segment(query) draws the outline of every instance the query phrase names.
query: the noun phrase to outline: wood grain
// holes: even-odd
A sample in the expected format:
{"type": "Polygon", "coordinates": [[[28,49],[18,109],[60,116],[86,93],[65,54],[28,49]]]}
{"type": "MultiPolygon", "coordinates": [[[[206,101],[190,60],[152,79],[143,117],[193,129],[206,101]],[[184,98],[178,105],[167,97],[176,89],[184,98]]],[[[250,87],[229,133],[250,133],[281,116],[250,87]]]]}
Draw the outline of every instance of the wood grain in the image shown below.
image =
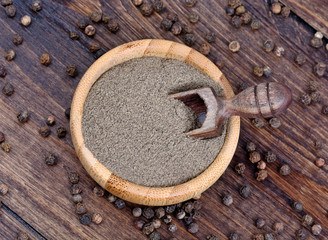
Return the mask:
{"type": "MultiPolygon", "coordinates": [[[[55,132],[57,126],[70,127],[63,111],[70,105],[76,87],[84,72],[95,61],[88,49],[89,44],[96,42],[106,51],[124,43],[145,38],[158,38],[182,42],[181,38],[159,28],[160,21],[166,13],[154,14],[148,18],[143,17],[129,0],[116,1],[58,0],[54,1],[44,0],[42,11],[33,14],[29,9],[30,1],[16,1],[17,15],[12,19],[7,18],[4,11],[0,8],[0,62],[6,66],[9,75],[0,80],[0,88],[7,82],[12,83],[17,91],[9,98],[0,93],[0,131],[4,132],[13,149],[8,155],[0,150],[0,180],[8,185],[11,191],[1,200],[44,236],[48,239],[146,239],[140,232],[134,229],[129,207],[120,212],[105,199],[96,197],[92,192],[95,183],[88,175],[78,160],[73,149],[70,134],[64,139],[57,139],[55,132]],[[75,25],[76,19],[90,13],[94,8],[101,8],[104,12],[112,15],[119,21],[121,28],[117,34],[110,33],[103,24],[97,24],[97,34],[93,39],[82,34],[79,41],[69,40],[68,33],[72,30],[79,31],[75,25]],[[101,212],[105,218],[101,225],[82,226],[78,221],[70,195],[67,174],[69,170],[79,171],[84,199],[90,212],[101,212]],[[57,122],[50,137],[43,139],[38,134],[38,128],[44,124],[44,119],[51,114],[55,116],[57,122]],[[16,119],[16,112],[26,108],[31,112],[31,120],[22,126],[16,119]],[[57,166],[49,167],[44,164],[44,156],[51,151],[60,158],[57,166]],[[64,73],[67,64],[77,64],[79,73],[76,78],[70,78],[64,73]],[[6,62],[2,56],[10,48],[16,49],[17,57],[13,62],[6,62]],[[51,55],[52,61],[49,67],[42,66],[38,59],[45,51],[51,55]],[[19,18],[25,14],[32,15],[32,23],[27,29],[19,24],[19,18]],[[15,47],[10,40],[16,31],[24,37],[23,45],[15,47]]],[[[293,239],[295,231],[299,228],[302,214],[309,213],[324,227],[322,234],[315,238],[309,234],[309,239],[324,240],[328,238],[327,204],[328,200],[328,166],[318,169],[313,162],[318,156],[328,159],[328,118],[320,113],[322,105],[328,103],[327,73],[320,79],[313,74],[312,70],[317,61],[327,62],[327,50],[310,48],[309,43],[315,30],[293,13],[288,19],[270,14],[268,1],[256,0],[244,0],[245,8],[262,21],[262,28],[257,32],[251,31],[249,27],[234,29],[225,13],[226,0],[199,1],[193,10],[184,6],[183,0],[177,1],[168,0],[165,4],[170,11],[177,12],[182,22],[186,23],[188,14],[192,10],[200,14],[200,21],[193,26],[197,41],[193,47],[197,50],[202,42],[204,34],[211,30],[217,34],[216,42],[211,45],[210,59],[223,61],[225,65],[222,70],[235,91],[240,83],[250,86],[269,80],[286,84],[292,89],[294,97],[291,107],[281,116],[282,126],[276,130],[269,127],[257,130],[248,119],[242,119],[241,136],[237,150],[232,162],[220,179],[207,191],[202,194],[201,201],[204,205],[199,232],[194,236],[187,232],[182,223],[178,221],[179,230],[173,235],[180,239],[204,239],[208,233],[215,233],[224,240],[233,231],[239,232],[247,240],[252,234],[262,232],[254,226],[255,218],[266,217],[268,232],[275,221],[285,222],[286,230],[281,234],[280,239],[293,239]],[[261,154],[270,149],[278,155],[278,161],[268,165],[269,178],[263,182],[258,182],[254,179],[255,167],[250,164],[244,149],[248,141],[255,141],[261,154]],[[297,100],[305,91],[309,80],[319,81],[322,102],[305,107],[297,100]],[[273,39],[276,44],[285,48],[285,56],[279,58],[272,53],[265,53],[260,47],[267,38],[273,39]],[[269,65],[274,72],[268,79],[255,77],[252,73],[254,65],[269,65]],[[234,198],[234,205],[228,209],[220,202],[223,191],[230,191],[234,198]],[[252,196],[247,200],[242,199],[237,192],[244,183],[251,186],[252,196]],[[308,61],[301,67],[295,64],[293,60],[297,52],[305,53],[308,61]],[[287,163],[292,167],[291,175],[284,177],[279,175],[278,170],[282,163],[287,163]],[[244,162],[247,167],[243,177],[237,175],[232,168],[239,162],[244,162]],[[290,206],[295,199],[304,204],[304,213],[295,213],[290,206]],[[233,40],[240,41],[241,49],[238,53],[229,52],[228,43],[233,40]],[[317,151],[312,144],[315,139],[324,140],[324,147],[317,151]]],[[[166,240],[171,235],[164,226],[159,230],[166,240]]],[[[1,224],[0,232],[11,229],[1,224]]]]}

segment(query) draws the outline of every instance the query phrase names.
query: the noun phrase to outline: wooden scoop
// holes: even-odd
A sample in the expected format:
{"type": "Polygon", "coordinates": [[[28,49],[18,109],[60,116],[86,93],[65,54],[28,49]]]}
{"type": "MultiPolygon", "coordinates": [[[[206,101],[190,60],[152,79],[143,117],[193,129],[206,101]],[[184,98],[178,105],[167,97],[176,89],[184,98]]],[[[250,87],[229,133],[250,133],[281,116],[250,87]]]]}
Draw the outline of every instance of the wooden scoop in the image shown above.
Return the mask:
{"type": "Polygon", "coordinates": [[[215,137],[221,134],[223,124],[226,119],[234,115],[251,118],[256,118],[260,117],[267,118],[272,117],[281,113],[287,109],[291,102],[292,98],[292,91],[286,86],[279,83],[269,82],[271,83],[262,83],[256,86],[248,88],[232,98],[226,99],[217,96],[213,88],[209,87],[201,88],[188,91],[172,94],[169,96],[182,101],[195,112],[198,116],[206,114],[206,116],[201,128],[196,129],[186,133],[187,136],[198,138],[208,138],[215,137]]]}

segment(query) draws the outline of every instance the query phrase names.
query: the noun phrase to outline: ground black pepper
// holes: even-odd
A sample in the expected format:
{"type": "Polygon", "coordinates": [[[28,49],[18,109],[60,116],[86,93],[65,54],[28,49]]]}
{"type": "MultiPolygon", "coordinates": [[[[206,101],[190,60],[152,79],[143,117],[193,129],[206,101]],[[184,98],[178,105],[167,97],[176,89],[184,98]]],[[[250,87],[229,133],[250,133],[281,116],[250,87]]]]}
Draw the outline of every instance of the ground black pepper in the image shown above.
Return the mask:
{"type": "Polygon", "coordinates": [[[153,6],[150,2],[145,2],[140,6],[140,10],[142,14],[142,15],[147,17],[151,15],[152,15],[153,11],[154,11],[153,6]]]}
{"type": "Polygon", "coordinates": [[[56,165],[58,161],[58,158],[53,154],[48,154],[45,158],[45,163],[50,166],[56,165]]]}
{"type": "Polygon", "coordinates": [[[5,7],[5,12],[8,17],[13,18],[15,16],[16,12],[16,7],[13,5],[9,5],[5,7]]]}
{"type": "Polygon", "coordinates": [[[10,49],[6,51],[5,56],[4,56],[7,61],[11,61],[14,60],[15,56],[16,58],[16,54],[14,50],[12,49],[10,49]]]}
{"type": "Polygon", "coordinates": [[[51,60],[49,54],[45,53],[46,54],[42,54],[40,58],[40,61],[42,65],[49,66],[51,62],[51,60]]]}
{"type": "Polygon", "coordinates": [[[78,73],[77,68],[75,64],[70,64],[72,65],[68,65],[66,68],[66,72],[69,76],[73,77],[77,76],[78,73]]]}
{"type": "Polygon", "coordinates": [[[113,33],[116,33],[119,29],[119,23],[115,20],[113,19],[109,21],[107,25],[108,30],[113,33]]]}
{"type": "Polygon", "coordinates": [[[13,43],[17,46],[22,44],[23,40],[23,37],[19,34],[14,34],[13,39],[12,38],[13,43]]]}
{"type": "Polygon", "coordinates": [[[91,223],[92,219],[90,215],[88,214],[82,214],[84,215],[80,215],[79,218],[80,223],[84,225],[89,225],[91,223]]]}
{"type": "Polygon", "coordinates": [[[244,198],[248,198],[250,196],[251,192],[251,190],[249,186],[247,185],[241,187],[239,192],[242,197],[244,198]]]}
{"type": "Polygon", "coordinates": [[[39,133],[43,138],[44,136],[44,138],[49,136],[51,133],[51,131],[49,127],[48,126],[44,126],[39,129],[39,133]]]}
{"type": "Polygon", "coordinates": [[[235,166],[235,170],[238,174],[243,175],[244,172],[246,168],[244,163],[239,163],[235,166]]]}

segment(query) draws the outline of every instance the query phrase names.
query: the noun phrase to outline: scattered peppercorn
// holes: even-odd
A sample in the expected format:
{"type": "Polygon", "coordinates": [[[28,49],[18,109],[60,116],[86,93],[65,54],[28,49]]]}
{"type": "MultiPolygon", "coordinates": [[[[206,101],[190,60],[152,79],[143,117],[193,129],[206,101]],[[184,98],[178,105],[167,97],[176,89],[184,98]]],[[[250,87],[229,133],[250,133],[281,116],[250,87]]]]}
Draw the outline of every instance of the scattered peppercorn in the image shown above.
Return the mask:
{"type": "Polygon", "coordinates": [[[207,235],[206,239],[209,240],[218,240],[220,239],[216,236],[212,234],[208,235],[207,235]]]}
{"type": "Polygon", "coordinates": [[[197,0],[185,0],[185,3],[187,7],[194,7],[194,6],[197,2],[197,0]]]}
{"type": "Polygon", "coordinates": [[[235,9],[235,14],[239,16],[246,12],[246,10],[244,6],[242,5],[241,5],[235,9]]]}
{"type": "Polygon", "coordinates": [[[255,127],[260,128],[264,127],[266,125],[266,121],[264,119],[260,118],[256,118],[252,120],[252,123],[255,127]]]}
{"type": "Polygon", "coordinates": [[[321,62],[318,63],[314,66],[313,71],[316,76],[320,77],[324,76],[326,69],[327,65],[325,63],[321,62]]]}
{"type": "Polygon", "coordinates": [[[327,116],[328,114],[328,105],[324,105],[322,108],[322,112],[321,110],[322,114],[323,114],[327,116]]]}
{"type": "Polygon", "coordinates": [[[117,209],[123,209],[124,208],[126,204],[124,203],[126,202],[121,199],[117,199],[114,204],[117,209]]]}
{"type": "Polygon", "coordinates": [[[17,235],[15,239],[18,240],[29,240],[30,239],[27,233],[23,232],[19,232],[18,234],[17,232],[17,235]]]}
{"type": "Polygon", "coordinates": [[[19,34],[14,34],[13,39],[12,38],[13,43],[17,46],[22,44],[23,40],[23,37],[19,34]]]}
{"type": "Polygon", "coordinates": [[[253,19],[251,23],[251,29],[255,31],[256,30],[257,30],[261,27],[261,23],[259,19],[253,19]]]}
{"type": "Polygon", "coordinates": [[[257,234],[252,236],[252,240],[264,240],[264,235],[262,234],[257,234]]]}
{"type": "Polygon", "coordinates": [[[262,77],[264,72],[264,71],[263,67],[259,66],[255,66],[253,70],[254,75],[259,76],[257,77],[262,77]]]}
{"type": "Polygon", "coordinates": [[[178,212],[177,211],[176,218],[180,220],[184,218],[186,215],[185,211],[181,210],[178,212]]]}
{"type": "Polygon", "coordinates": [[[308,227],[306,226],[311,226],[313,224],[314,220],[312,216],[307,214],[302,217],[302,222],[303,226],[308,227]]]}
{"type": "Polygon", "coordinates": [[[70,39],[74,40],[78,40],[80,37],[79,33],[74,31],[70,31],[69,35],[70,39]]]}
{"type": "Polygon", "coordinates": [[[2,89],[3,94],[7,95],[5,96],[10,96],[14,93],[14,89],[13,85],[12,85],[9,83],[5,83],[5,84],[2,89]]]}
{"type": "Polygon", "coordinates": [[[6,68],[2,65],[0,65],[0,78],[4,78],[7,74],[6,68]]]}
{"type": "Polygon", "coordinates": [[[0,143],[1,143],[5,141],[5,137],[4,133],[0,132],[0,143]]]}
{"type": "Polygon", "coordinates": [[[12,5],[13,4],[12,0],[1,0],[1,5],[5,7],[5,6],[12,5]]]}
{"type": "Polygon", "coordinates": [[[256,145],[252,142],[248,142],[246,146],[247,153],[248,152],[252,152],[256,150],[256,145]]]}
{"type": "Polygon", "coordinates": [[[322,158],[318,158],[317,160],[316,158],[315,164],[317,167],[321,167],[325,165],[325,160],[322,158]]]}
{"type": "Polygon", "coordinates": [[[231,194],[227,194],[223,196],[222,201],[222,202],[224,205],[229,207],[230,206],[233,204],[233,198],[231,194]]]}
{"type": "Polygon", "coordinates": [[[80,223],[84,225],[89,225],[91,223],[92,219],[90,215],[88,214],[82,214],[84,215],[80,215],[79,218],[80,223]]]}
{"type": "Polygon", "coordinates": [[[132,0],[132,3],[136,6],[140,6],[143,2],[143,0],[132,0]]]}
{"type": "Polygon", "coordinates": [[[93,43],[89,46],[89,50],[92,54],[93,53],[97,52],[100,48],[100,47],[97,43],[93,43]]]}
{"type": "Polygon", "coordinates": [[[255,223],[255,226],[260,229],[264,227],[266,223],[266,221],[262,218],[258,218],[255,223]]]}
{"type": "Polygon", "coordinates": [[[83,202],[83,199],[81,195],[80,194],[76,194],[72,196],[72,199],[74,203],[79,203],[83,202]]]}
{"type": "Polygon", "coordinates": [[[213,32],[207,32],[204,37],[204,38],[208,43],[212,43],[215,42],[216,36],[217,35],[213,32]]]}
{"type": "Polygon", "coordinates": [[[119,30],[119,23],[115,20],[113,19],[109,21],[107,27],[110,32],[115,33],[119,30]]]}
{"type": "Polygon", "coordinates": [[[46,54],[42,54],[40,58],[40,61],[42,65],[49,66],[51,62],[51,60],[49,54],[45,53],[46,54]]]}
{"type": "Polygon", "coordinates": [[[313,103],[317,103],[321,101],[321,94],[318,92],[312,92],[310,95],[311,100],[313,103]]]}
{"type": "Polygon", "coordinates": [[[43,138],[44,136],[44,138],[49,136],[51,133],[51,131],[49,127],[48,126],[44,126],[39,129],[39,133],[43,138]]]}
{"type": "Polygon", "coordinates": [[[7,153],[9,153],[11,149],[11,148],[10,144],[6,142],[2,142],[1,145],[2,150],[6,152],[7,153]]]}
{"type": "Polygon", "coordinates": [[[200,47],[200,52],[204,55],[206,56],[210,54],[210,45],[208,43],[204,42],[200,47]]]}
{"type": "Polygon", "coordinates": [[[284,229],[284,224],[280,222],[276,222],[275,224],[274,222],[273,229],[276,233],[281,233],[284,229]]]}
{"type": "Polygon", "coordinates": [[[141,220],[136,220],[134,224],[135,227],[139,230],[141,230],[143,227],[145,223],[145,221],[141,220]]]}
{"type": "Polygon", "coordinates": [[[156,231],[155,231],[149,235],[149,240],[161,240],[161,235],[156,231]]]}
{"type": "Polygon", "coordinates": [[[279,171],[280,174],[284,176],[286,176],[290,174],[290,166],[286,164],[285,164],[282,166],[281,167],[279,171]]]}
{"type": "Polygon", "coordinates": [[[57,164],[58,160],[56,156],[53,154],[48,154],[45,158],[45,162],[48,166],[52,166],[57,164]]]}
{"type": "Polygon", "coordinates": [[[31,6],[31,10],[35,12],[37,12],[41,10],[42,8],[42,1],[40,0],[35,0],[37,1],[33,1],[31,6]]]}
{"type": "Polygon", "coordinates": [[[233,16],[235,13],[235,8],[233,8],[229,6],[226,8],[226,14],[229,16],[233,16]]]}
{"type": "Polygon", "coordinates": [[[191,213],[194,208],[193,205],[193,203],[189,201],[185,203],[183,207],[184,211],[187,213],[191,213]]]}
{"type": "Polygon", "coordinates": [[[269,151],[265,153],[265,160],[269,163],[275,162],[277,158],[276,154],[272,153],[274,152],[269,151]]]}
{"type": "Polygon", "coordinates": [[[85,205],[82,203],[77,203],[75,207],[75,213],[79,215],[81,215],[87,213],[87,209],[85,205]]]}
{"type": "Polygon", "coordinates": [[[228,6],[232,7],[233,8],[238,8],[236,7],[240,6],[240,0],[228,0],[228,6]]]}
{"type": "Polygon", "coordinates": [[[186,214],[185,219],[184,217],[183,221],[186,226],[189,226],[192,222],[193,224],[193,221],[192,216],[186,214]]]}
{"type": "Polygon", "coordinates": [[[284,18],[288,18],[290,14],[291,10],[289,7],[285,6],[284,7],[283,6],[281,10],[281,14],[284,18]]]}
{"type": "Polygon", "coordinates": [[[240,45],[238,41],[233,41],[229,43],[229,50],[234,53],[239,51],[240,49],[240,45]]]}
{"type": "Polygon", "coordinates": [[[154,226],[150,223],[145,223],[143,227],[142,232],[146,235],[150,235],[154,230],[154,226]]]}
{"type": "Polygon", "coordinates": [[[295,201],[293,204],[293,209],[297,212],[301,212],[303,210],[303,206],[302,203],[295,201]]]}
{"type": "Polygon", "coordinates": [[[176,205],[170,205],[165,207],[165,212],[168,214],[170,214],[174,212],[176,208],[176,205]]]}
{"type": "Polygon", "coordinates": [[[262,159],[259,163],[258,161],[257,168],[261,170],[267,169],[266,168],[266,164],[262,159]]]}
{"type": "Polygon", "coordinates": [[[90,16],[90,20],[95,23],[97,23],[101,21],[102,19],[102,11],[100,10],[94,10],[91,14],[90,16]]]}
{"type": "Polygon", "coordinates": [[[155,229],[157,229],[161,227],[161,220],[159,219],[153,219],[151,222],[153,225],[155,229]]]}
{"type": "Polygon", "coordinates": [[[32,20],[30,16],[28,15],[24,15],[21,19],[21,24],[26,27],[30,25],[32,20]]]}
{"type": "Polygon", "coordinates": [[[0,184],[0,195],[4,196],[5,195],[7,194],[8,190],[8,186],[4,184],[0,184]]]}
{"type": "Polygon", "coordinates": [[[246,168],[244,163],[239,163],[235,166],[235,170],[239,175],[243,175],[244,172],[246,168]]]}
{"type": "Polygon", "coordinates": [[[231,24],[236,28],[240,28],[241,26],[241,20],[239,16],[235,16],[231,18],[231,24]]]}
{"type": "Polygon", "coordinates": [[[16,7],[13,5],[9,5],[5,7],[5,12],[8,17],[13,18],[15,16],[16,12],[16,7]]]}
{"type": "Polygon", "coordinates": [[[69,76],[73,77],[77,76],[78,73],[77,68],[75,64],[70,64],[72,65],[68,65],[66,68],[66,72],[69,76]]]}
{"type": "Polygon", "coordinates": [[[88,26],[88,22],[87,19],[83,18],[82,18],[77,21],[77,25],[80,29],[84,29],[88,26]]]}
{"type": "Polygon", "coordinates": [[[239,239],[239,234],[235,232],[233,233],[231,233],[230,237],[229,235],[229,240],[239,240],[240,238],[239,239]]]}
{"type": "Polygon", "coordinates": [[[13,49],[9,49],[11,50],[6,51],[5,55],[5,59],[8,61],[10,61],[14,60],[14,59],[16,56],[16,54],[14,50],[13,49]]]}
{"type": "Polygon", "coordinates": [[[173,233],[177,231],[178,229],[176,224],[172,223],[168,226],[168,231],[173,233]]]}
{"type": "Polygon", "coordinates": [[[171,223],[172,219],[172,216],[170,215],[165,215],[162,219],[165,224],[167,224],[171,223]]]}
{"type": "Polygon", "coordinates": [[[82,191],[82,189],[79,184],[73,184],[70,189],[72,195],[80,194],[82,191]]]}
{"type": "Polygon", "coordinates": [[[312,234],[316,236],[320,234],[322,230],[322,229],[321,225],[317,224],[316,224],[312,226],[311,231],[312,229],[312,234]]]}
{"type": "Polygon", "coordinates": [[[306,93],[304,94],[300,97],[300,102],[305,105],[310,105],[311,101],[311,98],[309,94],[306,93]]]}
{"type": "Polygon", "coordinates": [[[111,20],[112,20],[112,17],[108,15],[104,14],[103,13],[101,21],[106,24],[111,20]]]}
{"type": "Polygon", "coordinates": [[[297,230],[295,233],[296,239],[299,240],[304,240],[306,239],[308,234],[307,234],[306,230],[302,228],[302,229],[297,230]]]}
{"type": "Polygon", "coordinates": [[[111,203],[114,203],[117,199],[118,198],[114,195],[110,194],[107,196],[107,200],[111,203]]]}
{"type": "Polygon", "coordinates": [[[179,19],[177,14],[173,12],[170,12],[168,13],[166,18],[174,22],[177,22],[179,19]]]}
{"type": "Polygon", "coordinates": [[[99,213],[94,213],[92,216],[92,222],[93,222],[98,225],[102,222],[103,218],[99,213]]]}
{"type": "Polygon", "coordinates": [[[315,48],[319,48],[323,46],[323,40],[319,38],[315,37],[313,37],[310,42],[310,45],[315,48]]]}
{"type": "Polygon", "coordinates": [[[308,91],[310,92],[314,92],[318,90],[319,84],[317,81],[311,80],[308,82],[308,91]]]}
{"type": "Polygon", "coordinates": [[[48,116],[46,120],[47,121],[45,121],[48,126],[53,126],[55,123],[55,118],[52,116],[48,116]]]}
{"type": "Polygon", "coordinates": [[[215,61],[215,65],[220,69],[222,69],[224,66],[224,62],[220,59],[215,61]]]}
{"type": "Polygon", "coordinates": [[[69,182],[72,184],[77,184],[79,181],[79,174],[76,172],[69,172],[68,175],[69,182]]]}
{"type": "Polygon", "coordinates": [[[280,119],[279,119],[276,117],[272,118],[269,120],[269,123],[272,128],[276,128],[276,129],[280,127],[281,126],[281,122],[280,119]]]}
{"type": "Polygon", "coordinates": [[[251,152],[249,156],[249,160],[253,163],[256,163],[260,161],[261,159],[260,153],[256,151],[252,151],[254,152],[251,152]]]}
{"type": "Polygon", "coordinates": [[[255,177],[257,181],[264,181],[268,176],[267,170],[261,170],[255,173],[255,177]]]}
{"type": "Polygon", "coordinates": [[[188,16],[188,20],[192,23],[197,23],[199,19],[199,15],[195,12],[191,12],[188,16]]]}
{"type": "Polygon", "coordinates": [[[147,17],[151,15],[152,15],[153,11],[154,11],[153,6],[150,2],[145,2],[140,6],[140,10],[142,14],[142,15],[147,17]]]}
{"type": "Polygon", "coordinates": [[[183,27],[181,23],[180,22],[176,22],[172,25],[171,30],[171,32],[175,35],[179,35],[182,31],[182,27],[183,27]]]}
{"type": "Polygon", "coordinates": [[[275,14],[279,14],[280,13],[282,9],[280,3],[276,2],[272,4],[271,7],[271,11],[275,14]]]}
{"type": "Polygon", "coordinates": [[[267,52],[270,52],[274,49],[275,45],[273,41],[271,40],[266,40],[263,45],[263,50],[267,52]]]}
{"type": "Polygon", "coordinates": [[[241,187],[239,192],[242,197],[244,198],[248,198],[250,196],[251,192],[251,190],[249,186],[247,185],[241,187]]]}
{"type": "Polygon", "coordinates": [[[67,132],[67,130],[63,127],[58,127],[57,130],[57,134],[58,138],[64,138],[66,136],[67,132]]]}
{"type": "Polygon", "coordinates": [[[160,24],[160,26],[163,30],[168,31],[170,30],[173,24],[174,23],[170,20],[166,18],[163,18],[163,19],[160,24]]]}
{"type": "Polygon", "coordinates": [[[241,20],[242,24],[247,25],[251,22],[252,18],[252,15],[248,12],[246,12],[241,15],[241,20]]]}
{"type": "Polygon", "coordinates": [[[153,209],[149,207],[146,207],[143,211],[143,215],[146,219],[150,219],[153,218],[155,214],[153,209]]]}
{"type": "Polygon", "coordinates": [[[139,207],[135,207],[137,208],[133,208],[132,213],[133,216],[136,217],[140,217],[142,214],[142,209],[139,207]]]}
{"type": "Polygon", "coordinates": [[[105,51],[101,48],[100,50],[96,51],[95,55],[94,53],[94,58],[97,59],[101,57],[101,56],[105,54],[105,51]]]}
{"type": "Polygon", "coordinates": [[[87,36],[91,36],[95,35],[96,31],[95,27],[91,25],[89,25],[85,27],[85,31],[84,31],[87,36]]]}
{"type": "Polygon", "coordinates": [[[98,186],[95,186],[93,190],[93,192],[96,196],[101,197],[103,197],[105,192],[104,193],[104,189],[98,186]]]}
{"type": "Polygon", "coordinates": [[[188,226],[188,230],[187,228],[188,232],[189,232],[193,234],[197,233],[199,231],[199,227],[197,223],[192,223],[188,226]]]}
{"type": "Polygon", "coordinates": [[[24,123],[28,121],[30,115],[28,111],[26,110],[22,110],[24,111],[19,112],[17,116],[18,121],[22,123],[24,123]]]}
{"type": "Polygon", "coordinates": [[[275,55],[279,57],[283,56],[285,53],[285,49],[281,46],[277,46],[274,51],[275,55]]]}
{"type": "Polygon", "coordinates": [[[192,34],[186,34],[183,36],[183,40],[184,42],[187,46],[191,46],[195,43],[196,39],[195,41],[195,36],[192,34]]]}
{"type": "Polygon", "coordinates": [[[264,236],[265,240],[275,240],[276,239],[274,233],[265,233],[264,236]]]}
{"type": "Polygon", "coordinates": [[[270,67],[269,66],[265,66],[263,69],[263,74],[265,77],[269,77],[271,75],[272,71],[270,67]]]}
{"type": "Polygon", "coordinates": [[[155,216],[160,219],[161,218],[165,215],[165,211],[163,207],[158,207],[160,208],[156,208],[155,211],[155,216]]]}
{"type": "Polygon", "coordinates": [[[306,62],[306,58],[304,54],[302,53],[300,53],[296,55],[294,61],[295,59],[295,61],[298,65],[302,65],[306,62]]]}
{"type": "Polygon", "coordinates": [[[153,3],[153,7],[155,12],[159,13],[163,11],[164,7],[164,5],[162,1],[163,0],[154,0],[153,3]]]}

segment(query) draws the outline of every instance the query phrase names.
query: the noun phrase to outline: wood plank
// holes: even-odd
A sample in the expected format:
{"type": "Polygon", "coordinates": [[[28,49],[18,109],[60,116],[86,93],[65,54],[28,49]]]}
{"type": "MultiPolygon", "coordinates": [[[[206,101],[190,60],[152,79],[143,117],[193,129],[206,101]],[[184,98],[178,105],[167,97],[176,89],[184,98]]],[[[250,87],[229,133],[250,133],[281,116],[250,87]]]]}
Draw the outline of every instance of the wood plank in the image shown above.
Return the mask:
{"type": "Polygon", "coordinates": [[[328,1],[326,0],[313,1],[309,0],[282,0],[281,2],[290,7],[295,14],[301,18],[308,24],[318,31],[322,32],[327,39],[328,37],[328,17],[327,13],[328,9],[328,1]]]}
{"type": "MultiPolygon", "coordinates": [[[[95,183],[87,174],[76,157],[69,135],[61,140],[54,135],[57,126],[70,127],[63,111],[70,105],[75,88],[86,69],[95,61],[92,54],[88,52],[88,46],[94,41],[107,51],[118,45],[134,40],[148,38],[161,38],[182,42],[181,38],[160,29],[158,25],[167,12],[144,18],[130,0],[115,1],[59,0],[54,1],[44,0],[42,12],[32,13],[28,8],[30,1],[16,2],[17,16],[13,19],[6,18],[4,11],[0,11],[0,56],[9,48],[14,48],[18,57],[12,62],[0,61],[7,67],[8,75],[0,81],[0,88],[6,82],[11,82],[17,91],[9,98],[0,93],[0,128],[13,147],[9,155],[0,150],[0,180],[11,188],[6,198],[6,204],[38,231],[48,239],[147,239],[140,232],[134,229],[130,205],[121,212],[104,199],[96,197],[92,192],[95,183]],[[69,40],[68,32],[76,29],[75,20],[91,13],[94,7],[101,8],[104,12],[112,15],[119,21],[121,28],[117,34],[110,33],[103,24],[96,24],[97,34],[93,39],[81,34],[80,41],[69,40]],[[80,173],[83,190],[83,198],[90,212],[101,212],[105,221],[100,225],[83,226],[78,221],[70,195],[67,174],[71,169],[80,173]],[[55,116],[57,122],[49,139],[39,137],[38,130],[50,113],[55,116]],[[22,125],[16,121],[17,112],[25,108],[32,112],[29,122],[22,125]],[[51,151],[59,157],[58,166],[48,167],[43,163],[44,156],[51,151]],[[73,79],[65,75],[65,66],[74,62],[78,67],[79,75],[73,79]],[[52,64],[47,68],[39,64],[39,56],[46,51],[52,56],[52,64]],[[27,29],[21,26],[18,21],[23,14],[32,15],[32,23],[27,29]],[[24,37],[24,43],[16,48],[11,42],[12,36],[16,31],[24,37]]],[[[173,235],[179,239],[205,239],[207,234],[214,233],[224,240],[233,231],[239,232],[244,239],[250,239],[251,234],[262,232],[253,225],[257,217],[264,217],[267,221],[266,231],[271,231],[272,224],[277,221],[285,222],[286,228],[280,239],[292,239],[296,230],[301,227],[300,222],[302,214],[309,213],[325,228],[317,239],[323,240],[327,238],[328,167],[318,169],[312,162],[319,156],[328,158],[327,142],[321,151],[313,149],[314,138],[328,139],[328,119],[320,113],[322,104],[328,102],[328,92],[327,75],[320,79],[314,76],[312,69],[317,61],[326,61],[327,53],[323,48],[316,50],[308,45],[314,30],[294,14],[286,19],[270,14],[269,7],[265,0],[244,1],[247,10],[262,21],[262,28],[257,32],[252,32],[248,26],[237,30],[230,25],[230,18],[225,13],[226,0],[199,1],[192,10],[199,13],[201,21],[193,26],[197,41],[193,48],[198,49],[206,32],[210,30],[216,33],[217,39],[211,46],[210,60],[221,59],[226,63],[222,70],[236,91],[238,84],[245,83],[249,86],[268,80],[285,83],[293,90],[294,100],[290,109],[281,118],[283,125],[277,130],[269,128],[255,129],[249,120],[243,118],[240,141],[235,156],[226,172],[201,198],[203,205],[200,231],[194,236],[188,233],[180,221],[176,221],[180,229],[174,234],[168,232],[165,225],[159,231],[166,239],[173,235]],[[256,142],[261,153],[271,149],[278,155],[279,161],[268,165],[269,179],[262,183],[254,179],[255,168],[248,161],[244,147],[249,140],[256,142]],[[305,92],[308,80],[315,80],[320,83],[321,103],[304,108],[297,99],[305,92]],[[286,50],[286,56],[279,58],[272,53],[265,53],[260,46],[266,38],[271,38],[286,50]],[[254,77],[251,70],[258,64],[271,66],[274,74],[267,79],[254,77]],[[252,196],[245,201],[239,196],[238,190],[244,183],[252,187],[252,196]],[[224,191],[231,191],[235,203],[229,208],[224,206],[220,199],[224,191]],[[292,61],[297,52],[304,52],[308,61],[301,68],[292,61]],[[290,176],[282,177],[277,172],[282,163],[289,163],[292,169],[290,176]],[[238,176],[232,168],[239,162],[244,162],[247,167],[244,177],[238,176]],[[231,53],[227,46],[231,40],[238,40],[241,44],[240,53],[231,53]],[[290,207],[294,200],[302,201],[304,208],[304,213],[295,213],[290,207]]],[[[181,21],[186,22],[190,9],[184,6],[183,0],[177,1],[168,0],[165,4],[168,10],[177,12],[181,21]]]]}

